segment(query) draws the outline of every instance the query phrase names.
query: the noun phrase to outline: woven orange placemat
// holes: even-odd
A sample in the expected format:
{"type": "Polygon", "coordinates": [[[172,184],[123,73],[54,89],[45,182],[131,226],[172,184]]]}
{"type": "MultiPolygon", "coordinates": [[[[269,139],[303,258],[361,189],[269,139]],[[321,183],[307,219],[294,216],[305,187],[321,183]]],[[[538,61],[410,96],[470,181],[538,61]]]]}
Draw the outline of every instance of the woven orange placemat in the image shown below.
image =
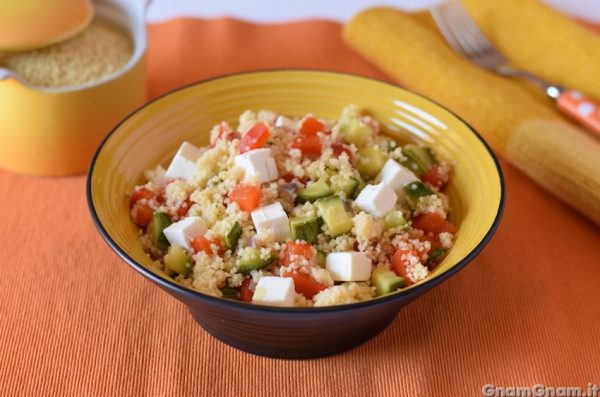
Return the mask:
{"type": "MultiPolygon", "coordinates": [[[[99,237],[87,211],[83,177],[57,178],[31,178],[0,171],[0,264],[0,396],[35,395],[169,395],[325,395],[441,395],[456,396],[479,395],[485,383],[508,386],[536,384],[586,386],[588,382],[600,383],[600,338],[598,292],[600,288],[600,234],[598,228],[535,185],[522,174],[503,162],[507,188],[507,202],[504,220],[490,245],[465,270],[401,311],[394,323],[379,337],[355,349],[333,357],[307,361],[284,361],[253,356],[236,350],[216,340],[197,326],[183,306],[123,264],[99,237]]],[[[150,26],[149,89],[152,97],[182,84],[225,73],[262,68],[299,67],[339,70],[384,79],[383,75],[342,44],[339,24],[319,21],[259,26],[226,19],[208,21],[183,19],[150,26]]]]}

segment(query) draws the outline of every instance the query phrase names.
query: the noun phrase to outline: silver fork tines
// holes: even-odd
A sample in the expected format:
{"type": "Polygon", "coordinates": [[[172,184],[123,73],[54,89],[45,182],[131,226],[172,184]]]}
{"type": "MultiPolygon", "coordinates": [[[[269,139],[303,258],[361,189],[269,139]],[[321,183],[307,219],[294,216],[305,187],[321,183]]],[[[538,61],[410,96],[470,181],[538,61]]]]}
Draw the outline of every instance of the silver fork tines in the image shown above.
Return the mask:
{"type": "Polygon", "coordinates": [[[502,76],[519,78],[527,80],[544,90],[547,96],[554,100],[555,106],[566,115],[600,135],[600,104],[579,92],[571,89],[565,89],[558,84],[550,83],[530,72],[511,66],[506,59],[492,44],[467,12],[457,0],[449,0],[429,10],[436,24],[449,45],[455,52],[481,67],[502,76]]]}
{"type": "Polygon", "coordinates": [[[475,22],[458,1],[451,0],[443,3],[431,9],[431,14],[445,39],[454,51],[483,67],[491,69],[496,68],[506,63],[506,58],[498,51],[494,47],[479,28],[475,22]]]}

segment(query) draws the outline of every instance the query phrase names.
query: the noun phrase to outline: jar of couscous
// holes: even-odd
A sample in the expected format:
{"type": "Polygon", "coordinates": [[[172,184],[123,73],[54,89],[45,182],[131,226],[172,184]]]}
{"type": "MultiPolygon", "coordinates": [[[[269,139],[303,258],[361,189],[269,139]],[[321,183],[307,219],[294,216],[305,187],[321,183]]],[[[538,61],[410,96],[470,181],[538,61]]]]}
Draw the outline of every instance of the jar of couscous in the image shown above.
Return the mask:
{"type": "Polygon", "coordinates": [[[94,151],[106,134],[126,115],[145,102],[144,57],[147,45],[145,26],[145,14],[146,2],[125,0],[96,0],[94,4],[95,15],[90,25],[75,37],[50,47],[22,52],[0,52],[0,167],[25,174],[46,175],[64,175],[85,172],[94,151]]]}

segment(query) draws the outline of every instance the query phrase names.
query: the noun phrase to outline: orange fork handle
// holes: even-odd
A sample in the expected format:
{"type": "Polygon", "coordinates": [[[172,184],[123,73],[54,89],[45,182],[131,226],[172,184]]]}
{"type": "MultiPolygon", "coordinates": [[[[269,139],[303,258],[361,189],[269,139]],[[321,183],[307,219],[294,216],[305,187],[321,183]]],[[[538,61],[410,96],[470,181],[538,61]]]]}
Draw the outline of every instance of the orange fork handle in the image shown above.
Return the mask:
{"type": "Polygon", "coordinates": [[[558,108],[564,113],[593,132],[596,136],[600,137],[600,104],[579,92],[574,90],[564,90],[557,99],[556,103],[558,108]]]}

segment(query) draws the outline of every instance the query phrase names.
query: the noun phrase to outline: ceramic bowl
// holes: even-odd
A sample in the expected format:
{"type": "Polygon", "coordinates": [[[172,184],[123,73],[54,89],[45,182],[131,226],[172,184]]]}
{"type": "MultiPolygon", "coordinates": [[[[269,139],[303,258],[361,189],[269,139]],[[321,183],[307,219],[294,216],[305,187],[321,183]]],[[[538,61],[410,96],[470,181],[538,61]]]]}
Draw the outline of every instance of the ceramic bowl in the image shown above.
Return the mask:
{"type": "Polygon", "coordinates": [[[280,70],[239,74],[217,78],[180,88],[149,103],[122,121],[102,143],[91,164],[87,184],[88,201],[92,216],[101,234],[110,246],[128,265],[187,306],[195,320],[208,332],[218,339],[247,352],[273,357],[304,358],[328,355],[351,348],[375,336],[393,321],[400,308],[428,291],[460,270],[476,256],[492,237],[501,217],[504,193],[502,174],[494,155],[479,135],[456,115],[423,97],[393,85],[365,78],[339,73],[315,71],[280,70]],[[130,220],[127,195],[135,185],[143,182],[143,171],[159,164],[167,165],[182,141],[187,140],[199,146],[208,144],[211,127],[222,120],[237,126],[237,117],[245,110],[271,109],[287,115],[300,116],[310,112],[319,117],[336,118],[346,104],[354,104],[380,122],[384,133],[400,141],[418,141],[426,143],[456,162],[448,192],[452,205],[451,219],[458,227],[455,244],[445,259],[426,280],[401,291],[365,302],[321,308],[285,308],[260,306],[215,298],[184,287],[150,266],[151,261],[144,253],[136,228],[130,220]]]}
{"type": "Polygon", "coordinates": [[[133,44],[133,53],[126,65],[118,71],[99,80],[82,85],[59,87],[43,87],[33,86],[8,69],[0,68],[0,167],[16,172],[33,175],[65,175],[85,172],[98,145],[115,124],[130,112],[143,104],[146,100],[145,59],[147,44],[145,20],[146,2],[125,0],[95,0],[94,7],[96,16],[120,28],[130,36],[133,44]]]}

